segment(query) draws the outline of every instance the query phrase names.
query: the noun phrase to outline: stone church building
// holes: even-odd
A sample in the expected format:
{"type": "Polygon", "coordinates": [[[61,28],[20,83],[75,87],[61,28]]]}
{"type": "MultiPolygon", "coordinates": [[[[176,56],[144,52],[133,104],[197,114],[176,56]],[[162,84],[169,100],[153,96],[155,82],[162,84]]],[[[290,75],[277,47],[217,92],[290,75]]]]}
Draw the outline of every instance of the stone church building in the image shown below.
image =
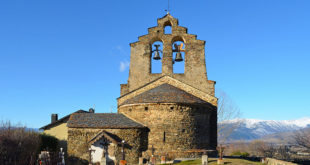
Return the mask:
{"type": "Polygon", "coordinates": [[[201,149],[208,150],[215,150],[217,145],[217,98],[214,96],[215,92],[214,86],[216,81],[208,80],[205,59],[205,41],[197,39],[197,35],[187,34],[187,28],[178,25],[178,20],[169,14],[157,20],[157,26],[148,28],[148,34],[139,37],[138,41],[130,44],[131,49],[129,75],[127,84],[121,84],[120,98],[117,98],[118,104],[118,113],[73,113],[68,120],[67,125],[67,132],[68,156],[82,160],[88,161],[92,156],[92,162],[98,162],[107,161],[111,164],[117,164],[124,156],[129,164],[137,164],[140,157],[148,158],[153,155],[162,156],[187,157],[191,155],[193,150],[201,149]],[[152,65],[154,60],[161,61],[161,73],[152,73],[152,65]],[[184,73],[174,73],[174,66],[178,63],[184,63],[184,73]],[[164,31],[167,26],[171,27],[171,32],[164,31]]]}

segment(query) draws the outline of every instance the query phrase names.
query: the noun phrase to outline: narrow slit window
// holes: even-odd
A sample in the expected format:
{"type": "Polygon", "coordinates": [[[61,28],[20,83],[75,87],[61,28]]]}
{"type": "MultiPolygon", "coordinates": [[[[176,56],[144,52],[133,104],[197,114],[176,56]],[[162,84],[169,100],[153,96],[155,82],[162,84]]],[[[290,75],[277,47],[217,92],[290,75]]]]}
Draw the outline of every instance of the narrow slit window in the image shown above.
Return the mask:
{"type": "Polygon", "coordinates": [[[163,135],[163,142],[166,142],[166,132],[164,130],[163,135]]]}

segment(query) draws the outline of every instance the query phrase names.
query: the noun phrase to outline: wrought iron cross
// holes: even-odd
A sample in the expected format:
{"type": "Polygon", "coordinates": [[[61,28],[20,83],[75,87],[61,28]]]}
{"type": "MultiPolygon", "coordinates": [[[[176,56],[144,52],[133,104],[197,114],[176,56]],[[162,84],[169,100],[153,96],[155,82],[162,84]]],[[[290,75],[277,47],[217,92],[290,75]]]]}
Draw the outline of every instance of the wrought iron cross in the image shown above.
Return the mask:
{"type": "Polygon", "coordinates": [[[168,0],[168,7],[165,11],[167,12],[168,15],[170,12],[170,0],[168,0]]]}

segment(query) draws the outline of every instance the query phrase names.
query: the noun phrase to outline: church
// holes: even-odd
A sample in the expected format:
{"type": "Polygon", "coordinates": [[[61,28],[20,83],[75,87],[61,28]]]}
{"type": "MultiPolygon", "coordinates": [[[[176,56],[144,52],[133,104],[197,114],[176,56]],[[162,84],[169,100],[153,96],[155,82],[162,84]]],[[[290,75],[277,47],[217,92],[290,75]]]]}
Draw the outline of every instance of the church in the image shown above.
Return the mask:
{"type": "Polygon", "coordinates": [[[102,113],[86,112],[74,113],[67,117],[66,123],[66,131],[67,151],[70,158],[82,161],[89,161],[100,164],[104,161],[108,164],[118,164],[119,161],[125,159],[128,164],[138,164],[140,158],[149,158],[155,155],[158,160],[162,155],[168,158],[183,157],[191,157],[194,150],[216,150],[217,142],[217,99],[215,96],[215,81],[208,80],[205,59],[205,41],[197,39],[197,35],[187,34],[187,28],[178,25],[178,20],[169,14],[157,20],[157,26],[148,28],[148,34],[138,37],[138,41],[130,44],[131,49],[129,75],[127,83],[120,85],[120,95],[117,99],[118,113],[102,113]],[[161,72],[157,73],[153,72],[152,64],[158,62],[161,64],[161,72]],[[184,73],[177,73],[174,66],[180,63],[184,63],[184,73]],[[164,31],[167,26],[171,27],[171,32],[164,31]]]}

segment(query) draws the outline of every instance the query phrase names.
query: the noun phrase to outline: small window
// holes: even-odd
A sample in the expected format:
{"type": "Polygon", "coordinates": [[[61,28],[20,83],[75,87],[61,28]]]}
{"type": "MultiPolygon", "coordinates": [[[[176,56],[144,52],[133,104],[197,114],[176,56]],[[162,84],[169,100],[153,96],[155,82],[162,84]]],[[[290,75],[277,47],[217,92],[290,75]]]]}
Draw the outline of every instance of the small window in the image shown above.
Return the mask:
{"type": "Polygon", "coordinates": [[[163,137],[163,142],[166,142],[166,132],[164,130],[163,137]]]}
{"type": "Polygon", "coordinates": [[[166,25],[168,26],[165,26],[164,31],[165,34],[171,34],[172,33],[172,29],[170,25],[166,25]]]}
{"type": "Polygon", "coordinates": [[[170,107],[170,110],[173,110],[174,108],[175,107],[170,107]]]}
{"type": "Polygon", "coordinates": [[[145,107],[145,111],[148,111],[148,107],[145,107]]]}
{"type": "Polygon", "coordinates": [[[133,109],[129,108],[129,112],[133,111],[131,110],[133,109]]]}
{"type": "Polygon", "coordinates": [[[185,129],[182,129],[182,133],[186,132],[185,131],[185,129]]]}

